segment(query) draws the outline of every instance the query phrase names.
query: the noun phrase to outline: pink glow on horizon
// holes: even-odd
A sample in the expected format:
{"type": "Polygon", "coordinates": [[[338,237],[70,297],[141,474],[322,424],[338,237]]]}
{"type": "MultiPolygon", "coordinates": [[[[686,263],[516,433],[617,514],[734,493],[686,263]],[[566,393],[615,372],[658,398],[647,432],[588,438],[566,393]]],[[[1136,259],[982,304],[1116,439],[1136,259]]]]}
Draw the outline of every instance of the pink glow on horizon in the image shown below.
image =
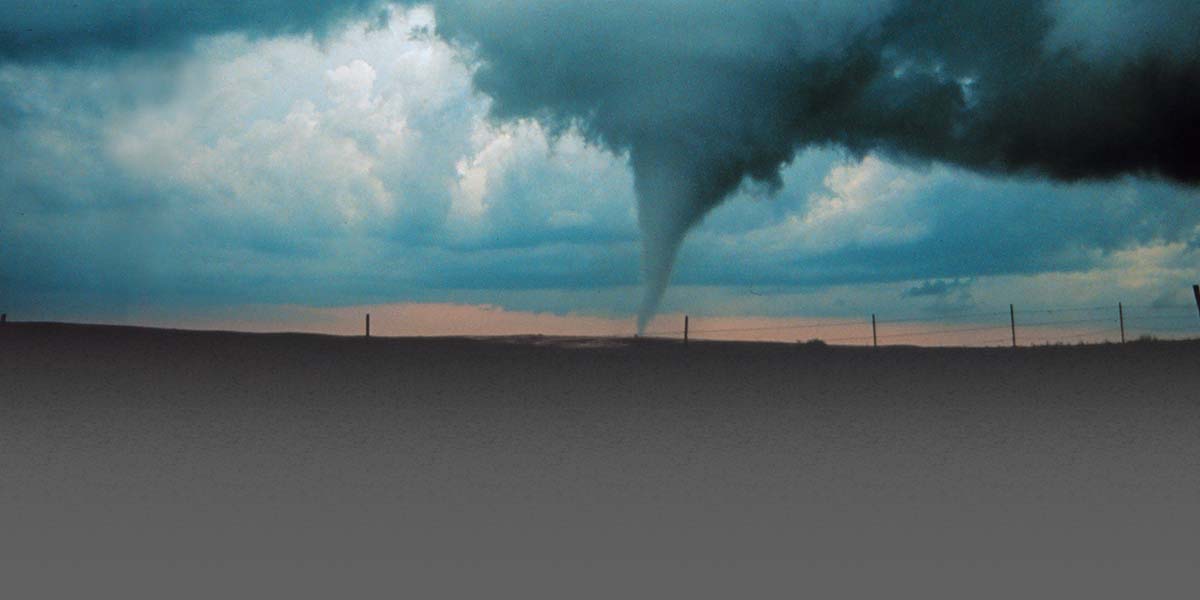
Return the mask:
{"type": "MultiPolygon", "coordinates": [[[[634,318],[611,318],[583,315],[514,311],[495,306],[443,303],[396,303],[332,308],[289,306],[251,306],[205,316],[139,318],[132,324],[191,329],[261,332],[296,332],[341,335],[363,335],[365,314],[371,313],[371,334],[378,337],[427,336],[497,336],[532,335],[595,337],[631,337],[635,330],[634,318]]],[[[832,345],[871,345],[871,318],[786,318],[745,316],[715,317],[690,317],[691,339],[792,342],[820,339],[832,345]]],[[[1006,316],[981,323],[953,322],[879,323],[879,345],[964,346],[1009,345],[1010,333],[1006,316]]],[[[1018,326],[1017,336],[1019,345],[1054,343],[1119,341],[1119,332],[1053,327],[1018,326]]],[[[647,328],[648,337],[682,338],[684,315],[667,314],[656,317],[647,328]]]]}

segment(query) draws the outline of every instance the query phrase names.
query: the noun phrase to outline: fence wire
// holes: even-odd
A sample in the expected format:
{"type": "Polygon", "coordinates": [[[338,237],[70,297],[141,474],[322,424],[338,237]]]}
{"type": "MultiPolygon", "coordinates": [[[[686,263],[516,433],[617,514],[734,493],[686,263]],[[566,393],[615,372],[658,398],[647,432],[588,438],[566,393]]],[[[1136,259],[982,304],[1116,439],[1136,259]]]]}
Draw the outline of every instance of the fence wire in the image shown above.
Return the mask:
{"type": "Polygon", "coordinates": [[[742,333],[749,334],[746,339],[764,339],[761,334],[771,332],[801,332],[818,329],[821,336],[809,341],[849,345],[876,345],[921,343],[927,345],[1040,345],[1062,343],[1092,343],[1130,341],[1145,339],[1200,339],[1200,314],[1194,306],[1176,305],[1125,305],[1119,310],[1117,306],[1095,305],[1091,306],[1058,306],[990,311],[977,311],[919,315],[881,316],[825,321],[810,321],[740,327],[704,327],[702,318],[691,318],[688,329],[654,330],[643,334],[650,337],[705,339],[728,339],[742,333]],[[1008,335],[983,337],[970,335],[1005,330],[1008,335]]]}

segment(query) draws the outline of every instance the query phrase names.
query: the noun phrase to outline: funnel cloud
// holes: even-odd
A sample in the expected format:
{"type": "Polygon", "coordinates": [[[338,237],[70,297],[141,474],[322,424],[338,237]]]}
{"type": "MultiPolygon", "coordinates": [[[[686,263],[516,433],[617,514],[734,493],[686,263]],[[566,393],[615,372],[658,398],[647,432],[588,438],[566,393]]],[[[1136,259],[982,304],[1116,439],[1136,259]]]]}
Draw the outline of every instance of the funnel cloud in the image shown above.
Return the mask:
{"type": "Polygon", "coordinates": [[[780,170],[802,147],[837,146],[857,155],[873,152],[909,162],[939,161],[987,173],[1072,181],[1133,175],[1163,178],[1190,186],[1200,183],[1200,8],[1192,2],[1162,2],[1148,8],[1133,2],[972,1],[749,2],[564,3],[534,0],[490,5],[452,1],[437,3],[440,31],[473,46],[480,60],[474,84],[494,99],[493,114],[501,119],[534,118],[565,128],[574,125],[599,144],[629,156],[638,196],[646,293],[639,316],[639,330],[652,317],[665,291],[677,252],[688,230],[747,180],[778,188],[780,170]]]}

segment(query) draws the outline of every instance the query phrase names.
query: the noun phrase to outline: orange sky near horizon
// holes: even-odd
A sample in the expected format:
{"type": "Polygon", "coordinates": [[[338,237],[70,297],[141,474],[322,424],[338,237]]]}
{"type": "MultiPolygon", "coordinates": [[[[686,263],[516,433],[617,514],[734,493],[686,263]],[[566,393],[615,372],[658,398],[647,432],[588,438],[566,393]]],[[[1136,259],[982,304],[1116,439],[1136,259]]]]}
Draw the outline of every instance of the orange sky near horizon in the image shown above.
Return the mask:
{"type": "MultiPolygon", "coordinates": [[[[442,303],[400,303],[330,308],[290,306],[250,306],[240,315],[232,311],[214,315],[177,317],[157,316],[117,321],[108,319],[100,322],[192,329],[261,332],[296,332],[341,335],[362,335],[365,315],[370,312],[372,335],[381,337],[426,336],[487,336],[532,335],[598,337],[623,337],[635,334],[635,319],[506,310],[498,306],[442,303]]],[[[791,342],[819,339],[835,345],[868,345],[872,344],[871,318],[787,318],[746,316],[692,317],[689,326],[691,339],[791,342]]],[[[1012,344],[1007,314],[996,314],[971,320],[895,322],[878,321],[879,345],[962,346],[1000,346],[1012,344]]],[[[1017,340],[1020,345],[1058,343],[1120,341],[1120,334],[1115,315],[1111,323],[1092,323],[1085,326],[1048,326],[1022,325],[1018,315],[1017,340]]],[[[649,337],[682,338],[684,314],[665,314],[657,316],[646,330],[649,337]]]]}

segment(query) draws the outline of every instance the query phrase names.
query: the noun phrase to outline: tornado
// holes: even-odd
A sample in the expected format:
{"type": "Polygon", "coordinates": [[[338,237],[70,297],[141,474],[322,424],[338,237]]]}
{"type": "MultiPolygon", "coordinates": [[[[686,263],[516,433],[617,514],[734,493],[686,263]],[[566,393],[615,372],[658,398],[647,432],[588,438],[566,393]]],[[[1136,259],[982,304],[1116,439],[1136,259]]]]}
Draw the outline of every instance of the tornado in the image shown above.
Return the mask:
{"type": "Polygon", "coordinates": [[[642,240],[642,266],[644,289],[637,319],[638,334],[644,334],[646,326],[656,313],[667,288],[678,252],[685,236],[695,221],[701,217],[698,187],[686,172],[673,167],[673,162],[662,161],[635,170],[635,190],[638,200],[638,217],[642,240]]]}
{"type": "Polygon", "coordinates": [[[1200,185],[1200,34],[1200,2],[1021,0],[1003,3],[980,0],[887,0],[847,3],[763,0],[733,4],[721,1],[571,2],[544,0],[488,4],[446,0],[434,3],[440,35],[459,41],[478,59],[473,85],[492,99],[492,116],[498,119],[536,118],[554,131],[577,130],[592,142],[629,158],[637,196],[644,291],[636,322],[642,333],[658,309],[686,235],[747,180],[778,189],[780,168],[809,146],[840,148],[852,159],[871,153],[910,164],[940,162],[999,177],[1039,178],[1065,182],[1133,176],[1164,179],[1186,186],[1200,185]]]}

